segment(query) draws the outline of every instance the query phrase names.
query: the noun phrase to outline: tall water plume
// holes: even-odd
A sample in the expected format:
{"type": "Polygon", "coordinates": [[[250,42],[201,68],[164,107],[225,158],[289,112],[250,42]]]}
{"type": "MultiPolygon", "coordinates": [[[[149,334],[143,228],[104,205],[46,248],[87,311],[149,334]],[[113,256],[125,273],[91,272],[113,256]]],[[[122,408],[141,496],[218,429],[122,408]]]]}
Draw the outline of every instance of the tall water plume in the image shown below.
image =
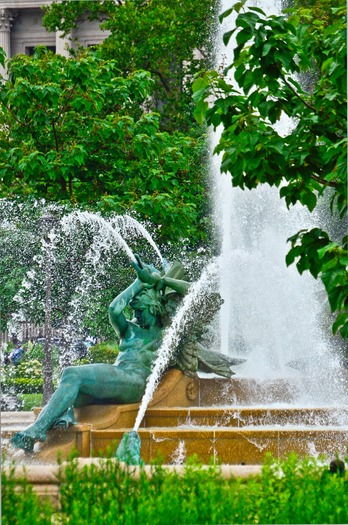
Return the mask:
{"type": "MultiPolygon", "coordinates": [[[[220,159],[216,157],[213,163],[217,218],[221,235],[221,251],[223,263],[221,274],[221,293],[225,301],[221,315],[221,352],[247,357],[247,362],[239,368],[239,375],[257,378],[302,377],[302,395],[310,402],[335,402],[342,397],[344,382],[339,372],[338,358],[333,355],[329,324],[322,321],[328,316],[323,287],[308,274],[300,276],[294,266],[286,268],[285,256],[289,248],[286,239],[302,228],[311,228],[318,225],[318,216],[314,213],[310,214],[302,207],[296,206],[288,210],[277,189],[263,186],[251,191],[232,187],[230,175],[220,174],[220,159]]],[[[227,50],[222,44],[222,34],[231,28],[234,22],[231,16],[225,20],[219,36],[220,45],[217,67],[223,67],[233,62],[234,43],[232,39],[227,50]]],[[[252,3],[269,14],[277,14],[280,9],[278,2],[263,1],[252,3]]],[[[285,120],[280,122],[277,132],[281,135],[287,133],[291,122],[285,120]]],[[[221,131],[217,130],[212,140],[213,146],[218,143],[221,131]]],[[[230,7],[231,2],[223,0],[221,12],[230,7]]],[[[233,69],[228,80],[233,83],[233,69]]]]}

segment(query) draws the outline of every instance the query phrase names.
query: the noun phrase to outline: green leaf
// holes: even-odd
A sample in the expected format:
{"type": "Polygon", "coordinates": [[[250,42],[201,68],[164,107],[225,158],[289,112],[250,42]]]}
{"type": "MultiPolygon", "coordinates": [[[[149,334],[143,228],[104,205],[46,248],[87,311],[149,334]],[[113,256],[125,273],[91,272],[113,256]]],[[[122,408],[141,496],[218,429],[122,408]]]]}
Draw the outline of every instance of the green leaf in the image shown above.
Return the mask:
{"type": "Polygon", "coordinates": [[[322,259],[326,253],[333,250],[334,249],[338,248],[339,244],[335,242],[331,242],[322,248],[318,250],[318,254],[320,259],[322,259]]]}
{"type": "Polygon", "coordinates": [[[271,42],[266,42],[263,47],[262,52],[262,57],[267,56],[267,55],[272,48],[273,47],[273,43],[271,42]]]}
{"type": "Polygon", "coordinates": [[[306,205],[308,207],[309,211],[313,211],[316,206],[317,202],[317,198],[315,194],[307,189],[306,191],[302,191],[300,194],[300,199],[302,204],[306,205]]]}
{"type": "Polygon", "coordinates": [[[225,46],[227,46],[232,36],[235,31],[235,29],[233,29],[223,34],[223,42],[225,46]]]}
{"type": "Polygon", "coordinates": [[[235,5],[235,6],[231,8],[228,9],[222,13],[219,17],[219,21],[220,23],[226,18],[234,11],[236,4],[235,5]]]}
{"type": "Polygon", "coordinates": [[[1,46],[0,48],[0,65],[3,67],[5,67],[5,64],[6,54],[3,48],[1,46]]]}
{"type": "Polygon", "coordinates": [[[236,41],[238,45],[238,46],[242,46],[253,37],[253,35],[249,28],[245,28],[243,29],[237,33],[236,37],[236,41]]]}
{"type": "Polygon", "coordinates": [[[196,103],[196,106],[194,110],[194,117],[198,123],[198,124],[202,125],[204,121],[205,117],[208,107],[208,102],[204,101],[205,100],[201,100],[196,103]]]}
{"type": "Polygon", "coordinates": [[[261,9],[257,7],[249,7],[249,10],[252,11],[256,12],[264,16],[266,16],[265,12],[261,9]]]}

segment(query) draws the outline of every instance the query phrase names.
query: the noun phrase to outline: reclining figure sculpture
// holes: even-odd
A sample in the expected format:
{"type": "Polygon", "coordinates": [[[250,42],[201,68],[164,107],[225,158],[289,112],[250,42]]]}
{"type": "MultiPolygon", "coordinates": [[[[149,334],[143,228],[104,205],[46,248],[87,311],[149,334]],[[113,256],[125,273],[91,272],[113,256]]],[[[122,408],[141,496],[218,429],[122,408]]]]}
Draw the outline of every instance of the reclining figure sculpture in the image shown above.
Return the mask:
{"type": "MultiPolygon", "coordinates": [[[[65,428],[75,423],[73,408],[103,402],[108,403],[126,404],[139,402],[144,394],[147,380],[161,344],[163,333],[170,321],[182,297],[187,291],[190,285],[185,278],[184,269],[180,263],[174,263],[167,273],[161,273],[152,265],[144,264],[137,255],[136,262],[131,263],[137,274],[136,280],[113,300],[109,307],[109,318],[120,339],[119,354],[114,365],[104,364],[93,364],[67,367],[63,372],[59,386],[34,423],[23,431],[15,433],[11,440],[11,445],[31,452],[36,441],[45,441],[47,430],[58,427],[65,428]],[[134,310],[135,318],[128,321],[123,312],[128,305],[134,310]]],[[[219,308],[222,302],[218,294],[210,293],[199,309],[199,320],[190,324],[182,337],[170,366],[181,370],[192,377],[199,370],[214,372],[225,377],[230,377],[233,373],[230,369],[231,364],[240,364],[240,360],[230,359],[217,353],[206,350],[197,340],[204,325],[219,308]]]]}

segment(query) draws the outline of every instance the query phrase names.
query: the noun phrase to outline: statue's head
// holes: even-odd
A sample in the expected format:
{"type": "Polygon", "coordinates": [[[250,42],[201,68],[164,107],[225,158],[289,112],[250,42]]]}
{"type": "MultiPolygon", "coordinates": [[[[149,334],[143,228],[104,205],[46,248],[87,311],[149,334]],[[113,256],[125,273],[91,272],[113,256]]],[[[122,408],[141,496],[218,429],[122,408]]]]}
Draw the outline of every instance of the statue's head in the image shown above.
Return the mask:
{"type": "MultiPolygon", "coordinates": [[[[143,290],[134,297],[130,303],[131,308],[134,310],[137,321],[141,327],[146,328],[156,325],[162,327],[169,325],[182,299],[182,296],[170,288],[166,288],[159,291],[154,286],[143,290]]],[[[173,279],[187,280],[186,274],[182,264],[178,262],[174,262],[166,272],[160,272],[152,265],[146,265],[154,272],[160,274],[164,277],[169,277],[173,279]]],[[[138,255],[136,260],[141,262],[138,255]]],[[[144,267],[144,262],[140,264],[144,267]]]]}
{"type": "Polygon", "coordinates": [[[166,314],[165,301],[163,296],[153,288],[142,290],[130,303],[131,308],[135,311],[135,316],[140,326],[147,328],[156,325],[163,326],[163,318],[166,314]]]}

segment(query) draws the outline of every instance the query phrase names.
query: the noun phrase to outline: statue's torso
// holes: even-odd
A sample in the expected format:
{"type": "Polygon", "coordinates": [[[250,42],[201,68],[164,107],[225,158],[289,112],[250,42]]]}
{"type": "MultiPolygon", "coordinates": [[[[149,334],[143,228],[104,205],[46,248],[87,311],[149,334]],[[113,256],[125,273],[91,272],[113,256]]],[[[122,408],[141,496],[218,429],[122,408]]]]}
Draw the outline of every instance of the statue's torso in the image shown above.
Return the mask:
{"type": "Polygon", "coordinates": [[[148,376],[151,371],[152,362],[158,357],[156,352],[160,346],[161,343],[162,329],[155,327],[147,329],[142,328],[131,322],[129,322],[128,328],[124,338],[120,342],[120,351],[115,363],[116,366],[127,369],[129,371],[139,372],[148,376]]]}

